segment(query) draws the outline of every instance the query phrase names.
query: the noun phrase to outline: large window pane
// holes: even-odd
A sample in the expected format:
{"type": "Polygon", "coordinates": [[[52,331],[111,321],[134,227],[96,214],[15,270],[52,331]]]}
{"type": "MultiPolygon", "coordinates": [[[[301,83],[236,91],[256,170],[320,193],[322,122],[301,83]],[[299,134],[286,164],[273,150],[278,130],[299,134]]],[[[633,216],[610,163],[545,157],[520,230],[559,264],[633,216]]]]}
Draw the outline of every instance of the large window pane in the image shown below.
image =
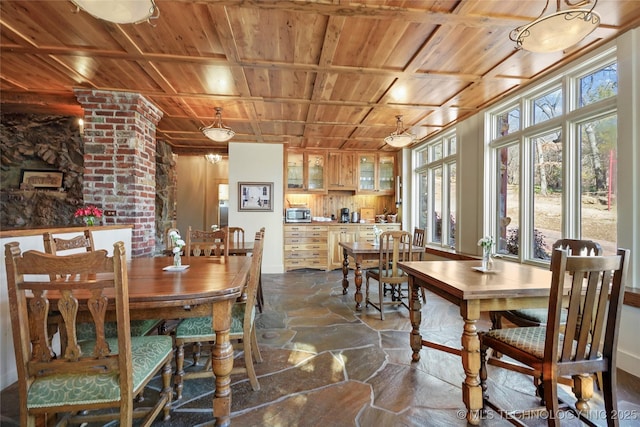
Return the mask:
{"type": "Polygon", "coordinates": [[[496,121],[496,133],[495,137],[498,138],[502,136],[508,135],[519,130],[520,128],[520,110],[518,106],[506,112],[495,115],[496,121]]]}
{"type": "Polygon", "coordinates": [[[443,146],[442,142],[438,142],[440,143],[432,144],[430,147],[430,162],[436,161],[442,159],[443,155],[443,146]]]}
{"type": "Polygon", "coordinates": [[[456,154],[457,150],[457,138],[454,136],[448,139],[447,155],[451,155],[456,154]]]}
{"type": "Polygon", "coordinates": [[[433,214],[431,217],[429,232],[430,237],[429,241],[437,243],[442,242],[442,214],[443,210],[442,199],[442,178],[443,174],[442,167],[432,169],[431,189],[430,187],[432,210],[433,214]]]}
{"type": "Polygon", "coordinates": [[[519,179],[520,169],[520,148],[516,144],[501,148],[497,152],[499,169],[498,192],[498,215],[499,235],[496,244],[496,249],[497,253],[512,255],[519,255],[519,229],[520,205],[519,201],[520,185],[519,179]]]}
{"type": "Polygon", "coordinates": [[[530,236],[531,242],[531,256],[535,259],[550,260],[551,245],[562,236],[561,232],[562,210],[562,147],[560,135],[560,131],[554,131],[532,139],[534,154],[534,176],[533,182],[534,186],[533,203],[533,229],[530,236]]]}
{"type": "Polygon", "coordinates": [[[617,119],[615,114],[579,125],[581,170],[581,238],[597,241],[607,254],[615,254],[616,250],[617,208],[616,197],[617,191],[615,179],[616,175],[617,119]]]}
{"type": "Polygon", "coordinates": [[[604,67],[599,70],[580,79],[579,92],[579,106],[581,107],[609,97],[617,95],[618,86],[617,75],[617,62],[604,67]]]}
{"type": "Polygon", "coordinates": [[[456,199],[455,197],[457,188],[456,185],[456,163],[449,165],[448,169],[449,175],[448,180],[449,192],[448,190],[449,199],[448,197],[449,205],[449,226],[448,245],[451,247],[455,247],[456,235],[456,199]]]}
{"type": "Polygon", "coordinates": [[[429,196],[428,187],[428,177],[427,173],[420,173],[418,179],[419,202],[418,227],[419,228],[426,230],[428,223],[428,194],[429,196]]]}
{"type": "Polygon", "coordinates": [[[544,122],[558,116],[562,115],[563,109],[563,97],[561,88],[557,89],[533,100],[533,123],[535,124],[544,122]]]}

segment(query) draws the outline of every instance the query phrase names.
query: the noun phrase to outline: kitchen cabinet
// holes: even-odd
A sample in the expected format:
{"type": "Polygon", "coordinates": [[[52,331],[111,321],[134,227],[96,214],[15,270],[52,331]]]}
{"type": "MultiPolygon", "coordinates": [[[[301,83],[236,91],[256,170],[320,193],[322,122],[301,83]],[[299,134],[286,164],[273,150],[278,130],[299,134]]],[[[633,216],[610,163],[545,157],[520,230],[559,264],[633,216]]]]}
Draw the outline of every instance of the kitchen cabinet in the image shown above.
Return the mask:
{"type": "Polygon", "coordinates": [[[328,153],[327,166],[328,184],[327,188],[330,190],[346,190],[353,191],[357,189],[357,153],[353,152],[332,152],[328,153]]]}
{"type": "Polygon", "coordinates": [[[395,190],[395,158],[393,154],[375,153],[360,153],[358,156],[358,194],[393,195],[395,190]]]}
{"type": "Polygon", "coordinates": [[[327,189],[326,182],[326,153],[322,152],[306,151],[288,151],[286,157],[286,187],[285,191],[288,193],[326,193],[327,189]]]}
{"type": "MultiPolygon", "coordinates": [[[[383,231],[384,232],[386,231],[401,230],[401,224],[364,224],[359,227],[358,237],[357,241],[365,241],[371,243],[375,242],[375,237],[374,226],[383,231]]],[[[372,259],[363,261],[361,269],[373,268],[378,266],[379,260],[377,259],[372,259]]]]}
{"type": "Polygon", "coordinates": [[[292,225],[284,224],[284,270],[288,271],[303,268],[312,268],[326,270],[328,265],[328,227],[325,225],[292,225]]]}
{"type": "MultiPolygon", "coordinates": [[[[357,241],[359,226],[358,224],[343,224],[345,225],[333,226],[331,227],[329,233],[329,268],[330,270],[342,268],[344,259],[343,251],[339,244],[339,243],[344,241],[349,242],[357,241]]],[[[353,258],[349,256],[349,265],[351,269],[355,268],[355,262],[353,258]]]]}

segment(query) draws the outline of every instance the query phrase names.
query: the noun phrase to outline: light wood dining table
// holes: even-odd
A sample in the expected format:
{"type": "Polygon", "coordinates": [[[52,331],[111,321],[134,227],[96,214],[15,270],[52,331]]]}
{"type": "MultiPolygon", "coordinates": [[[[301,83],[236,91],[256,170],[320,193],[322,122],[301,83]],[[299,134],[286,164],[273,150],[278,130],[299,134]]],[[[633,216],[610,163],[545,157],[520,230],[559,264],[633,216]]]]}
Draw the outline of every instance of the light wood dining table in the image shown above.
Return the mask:
{"type": "MultiPolygon", "coordinates": [[[[215,392],[212,408],[216,426],[226,426],[230,424],[231,393],[230,376],[233,366],[233,349],[229,338],[232,306],[242,294],[251,264],[251,257],[241,256],[227,257],[191,257],[188,266],[183,265],[181,269],[165,270],[165,267],[172,267],[173,257],[132,258],[127,265],[130,319],[176,319],[211,316],[216,337],[211,356],[212,362],[212,369],[215,375],[215,392]]],[[[49,300],[54,300],[55,296],[48,293],[49,300]]],[[[108,320],[114,313],[107,313],[108,320]]],[[[57,309],[52,301],[52,309],[57,309]]]]}
{"type": "Polygon", "coordinates": [[[482,405],[482,392],[479,379],[480,357],[480,344],[476,324],[480,317],[480,312],[525,308],[547,308],[551,281],[551,270],[539,267],[501,260],[494,261],[494,270],[486,274],[472,269],[481,266],[481,261],[416,261],[399,263],[400,268],[408,274],[411,295],[410,308],[410,316],[412,327],[410,343],[413,352],[412,358],[415,363],[420,359],[420,350],[425,346],[461,355],[465,378],[462,387],[462,398],[467,410],[467,422],[474,425],[479,424],[482,405]],[[452,348],[423,339],[420,333],[421,315],[420,286],[459,306],[464,323],[461,338],[462,349],[452,348]]]}
{"type": "MultiPolygon", "coordinates": [[[[355,307],[357,311],[362,311],[362,306],[363,296],[361,291],[362,281],[362,270],[361,265],[364,260],[378,260],[380,252],[380,245],[368,241],[352,242],[345,241],[337,243],[343,248],[344,259],[342,268],[343,274],[343,296],[348,293],[349,282],[348,278],[349,266],[349,256],[353,257],[355,262],[354,277],[354,282],[356,290],[354,296],[356,304],[355,307]]],[[[425,247],[412,245],[412,253],[418,256],[425,251],[425,247]]]]}

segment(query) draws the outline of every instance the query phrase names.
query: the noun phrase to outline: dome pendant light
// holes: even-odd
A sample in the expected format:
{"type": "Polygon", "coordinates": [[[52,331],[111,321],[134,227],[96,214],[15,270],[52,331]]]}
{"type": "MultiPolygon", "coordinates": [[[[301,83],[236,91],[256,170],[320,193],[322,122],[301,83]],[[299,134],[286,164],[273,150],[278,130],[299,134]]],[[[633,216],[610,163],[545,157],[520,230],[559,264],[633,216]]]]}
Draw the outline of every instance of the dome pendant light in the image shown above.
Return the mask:
{"type": "MultiPolygon", "coordinates": [[[[600,17],[594,10],[598,0],[593,0],[593,6],[589,9],[568,9],[561,12],[560,8],[561,0],[557,0],[557,12],[543,16],[549,4],[548,0],[539,18],[534,21],[513,30],[509,35],[510,39],[516,43],[516,48],[538,53],[548,53],[564,50],[578,43],[595,30],[600,25],[600,17]]],[[[568,6],[581,6],[592,2],[587,0],[573,4],[568,0],[564,0],[568,6]]]]}
{"type": "Polygon", "coordinates": [[[206,137],[216,142],[226,142],[233,138],[235,134],[233,130],[227,127],[222,124],[221,107],[215,107],[216,114],[214,123],[206,127],[200,129],[206,137]]]}
{"type": "Polygon", "coordinates": [[[397,129],[384,139],[385,143],[393,147],[398,148],[402,148],[412,143],[415,139],[415,135],[414,135],[403,129],[402,115],[397,115],[397,129]]]}

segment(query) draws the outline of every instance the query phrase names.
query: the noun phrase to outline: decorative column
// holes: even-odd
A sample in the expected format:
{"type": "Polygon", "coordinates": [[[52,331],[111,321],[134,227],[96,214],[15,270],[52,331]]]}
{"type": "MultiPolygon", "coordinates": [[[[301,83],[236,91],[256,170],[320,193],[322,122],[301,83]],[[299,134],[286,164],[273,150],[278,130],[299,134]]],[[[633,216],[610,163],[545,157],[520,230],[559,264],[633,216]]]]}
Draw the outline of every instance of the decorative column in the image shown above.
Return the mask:
{"type": "Polygon", "coordinates": [[[104,219],[106,224],[133,224],[132,247],[132,257],[153,256],[155,251],[156,126],[162,117],[162,112],[141,95],[134,93],[79,89],[75,89],[75,94],[84,111],[84,172],[83,195],[85,204],[93,204],[104,209],[106,214],[104,219]]]}

